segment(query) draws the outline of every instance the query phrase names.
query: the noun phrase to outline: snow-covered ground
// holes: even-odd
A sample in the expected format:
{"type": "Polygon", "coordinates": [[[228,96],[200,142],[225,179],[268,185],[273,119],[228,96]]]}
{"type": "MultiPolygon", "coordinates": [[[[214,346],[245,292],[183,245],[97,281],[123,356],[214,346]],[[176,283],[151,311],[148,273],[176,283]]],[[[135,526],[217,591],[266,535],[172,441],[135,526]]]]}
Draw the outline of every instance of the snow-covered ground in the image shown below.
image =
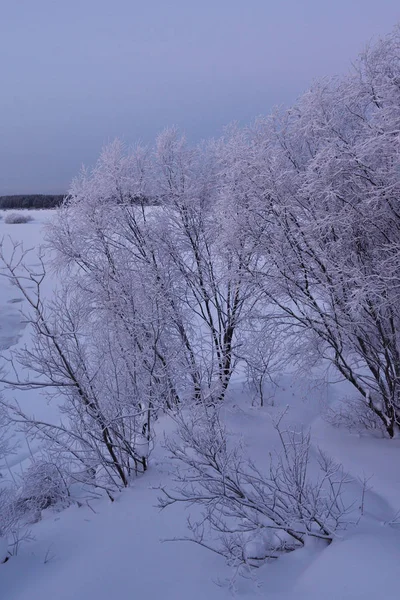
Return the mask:
{"type": "MultiPolygon", "coordinates": [[[[217,600],[232,597],[233,593],[242,598],[265,598],[279,600],[399,599],[398,574],[400,559],[400,527],[389,523],[400,508],[400,439],[391,441],[370,436],[360,436],[331,427],[321,417],[321,408],[345,394],[344,385],[317,381],[312,374],[301,378],[291,374],[281,374],[274,389],[274,406],[254,407],[242,380],[236,378],[223,412],[227,426],[234,436],[242,438],[247,451],[258,464],[265,464],[269,452],[277,443],[272,419],[288,405],[287,423],[311,428],[313,447],[320,447],[341,463],[353,478],[350,488],[356,502],[361,502],[362,479],[368,480],[361,520],[357,527],[351,527],[328,547],[311,544],[257,570],[252,577],[233,579],[232,571],[219,556],[191,543],[161,541],[185,535],[187,511],[178,504],[160,512],[156,507],[159,485],[171,485],[170,464],[161,443],[163,433],[173,431],[173,425],[166,416],[158,422],[158,442],[152,456],[149,472],[138,479],[112,503],[105,499],[94,500],[82,506],[73,506],[61,512],[44,511],[42,520],[31,527],[32,541],[22,544],[18,554],[0,567],[0,600],[101,600],[133,598],[144,600],[217,600]]],[[[19,311],[21,300],[5,279],[0,281],[0,345],[4,349],[17,344],[29,343],[29,333],[23,326],[19,311]]],[[[48,211],[33,212],[34,222],[22,225],[7,225],[0,219],[0,236],[9,235],[24,242],[25,247],[38,247],[42,239],[42,224],[52,214],[48,211]]],[[[10,399],[15,396],[34,414],[57,419],[57,409],[48,405],[39,392],[16,393],[7,390],[2,393],[10,399]]],[[[23,445],[13,459],[13,470],[30,457],[23,445]]],[[[49,294],[55,283],[50,278],[46,289],[49,294]]]]}

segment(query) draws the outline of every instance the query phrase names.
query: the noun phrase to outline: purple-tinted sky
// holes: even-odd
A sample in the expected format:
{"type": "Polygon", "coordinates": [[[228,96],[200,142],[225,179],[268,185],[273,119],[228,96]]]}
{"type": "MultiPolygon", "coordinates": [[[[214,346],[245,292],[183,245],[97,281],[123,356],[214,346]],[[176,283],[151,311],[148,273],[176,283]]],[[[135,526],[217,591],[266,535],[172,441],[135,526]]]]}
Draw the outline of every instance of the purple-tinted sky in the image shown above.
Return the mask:
{"type": "Polygon", "coordinates": [[[82,164],[92,164],[103,144],[117,136],[129,142],[139,139],[149,143],[164,126],[174,124],[185,130],[191,141],[218,134],[224,125],[234,120],[246,123],[258,115],[269,112],[274,105],[291,103],[319,76],[345,73],[353,60],[368,40],[391,30],[400,19],[400,0],[0,0],[0,194],[38,192],[63,192],[82,164]]]}

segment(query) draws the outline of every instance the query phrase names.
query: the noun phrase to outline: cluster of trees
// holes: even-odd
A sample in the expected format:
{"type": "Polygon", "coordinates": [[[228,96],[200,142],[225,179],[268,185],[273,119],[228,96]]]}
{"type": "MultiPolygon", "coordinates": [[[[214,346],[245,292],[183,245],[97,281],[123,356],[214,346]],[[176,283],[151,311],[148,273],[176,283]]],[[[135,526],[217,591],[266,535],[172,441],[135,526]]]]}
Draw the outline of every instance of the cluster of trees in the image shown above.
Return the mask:
{"type": "MultiPolygon", "coordinates": [[[[2,254],[3,265],[32,308],[29,317],[34,333],[34,346],[14,353],[15,373],[33,373],[35,377],[4,381],[20,388],[44,387],[50,396],[62,400],[63,422],[58,426],[36,421],[15,408],[12,418],[26,427],[28,434],[41,437],[49,457],[70,480],[106,490],[110,497],[146,468],[153,443],[153,423],[160,411],[171,413],[180,425],[182,444],[170,444],[170,452],[187,469],[179,476],[180,492],[165,492],[163,505],[179,501],[207,505],[207,521],[222,537],[218,551],[236,562],[254,563],[303,544],[307,534],[330,540],[348,512],[340,499],[345,477],[337,477],[338,467],[321,456],[321,481],[312,485],[307,480],[309,438],[281,435],[283,453],[266,478],[229,447],[217,415],[237,366],[245,364],[262,397],[262,380],[282,360],[327,361],[353,386],[361,413],[372,415],[391,439],[398,432],[400,421],[400,52],[400,33],[398,29],[362,55],[351,76],[316,84],[288,111],[277,112],[247,128],[230,127],[222,138],[191,148],[174,128],[161,133],[154,148],[137,147],[129,151],[118,141],[105,148],[92,171],[84,171],[76,180],[47,233],[56,268],[61,274],[62,287],[52,303],[43,303],[40,290],[46,267],[27,272],[24,251],[18,246],[2,254]],[[263,551],[255,556],[248,553],[246,543],[263,534],[263,551]],[[157,198],[157,204],[149,207],[146,198],[157,198]]],[[[206,545],[202,526],[192,528],[194,540],[206,545]]]]}
{"type": "Polygon", "coordinates": [[[54,195],[32,194],[30,195],[16,195],[0,196],[0,209],[50,209],[59,207],[62,203],[66,195],[54,195]]]}

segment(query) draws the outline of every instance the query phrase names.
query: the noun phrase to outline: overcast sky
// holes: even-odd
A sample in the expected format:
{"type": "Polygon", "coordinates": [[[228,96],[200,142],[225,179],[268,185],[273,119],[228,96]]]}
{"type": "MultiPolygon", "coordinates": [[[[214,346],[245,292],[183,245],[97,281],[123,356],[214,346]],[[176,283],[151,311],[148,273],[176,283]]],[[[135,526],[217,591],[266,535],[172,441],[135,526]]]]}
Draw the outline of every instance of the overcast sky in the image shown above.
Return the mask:
{"type": "Polygon", "coordinates": [[[258,115],[268,113],[275,104],[291,104],[317,77],[346,72],[367,41],[391,30],[400,19],[400,0],[0,0],[0,194],[64,192],[82,164],[92,165],[105,142],[121,136],[127,142],[153,140],[158,131],[167,125],[178,125],[192,141],[219,134],[224,125],[235,120],[246,124],[258,115]]]}

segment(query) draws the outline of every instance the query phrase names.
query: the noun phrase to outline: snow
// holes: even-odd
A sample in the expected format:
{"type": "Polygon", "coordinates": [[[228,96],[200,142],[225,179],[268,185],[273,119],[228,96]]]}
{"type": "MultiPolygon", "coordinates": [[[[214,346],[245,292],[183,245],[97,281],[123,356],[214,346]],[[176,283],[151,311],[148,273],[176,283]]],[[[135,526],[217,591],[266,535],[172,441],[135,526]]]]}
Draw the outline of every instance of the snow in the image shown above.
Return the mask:
{"type": "MultiPolygon", "coordinates": [[[[400,508],[400,488],[399,441],[356,435],[329,425],[321,418],[321,406],[343,396],[344,385],[324,382],[321,374],[311,373],[301,378],[291,373],[276,375],[276,384],[266,391],[266,397],[274,394],[274,406],[252,407],[251,396],[240,377],[235,381],[223,412],[224,419],[234,438],[241,439],[254,460],[262,465],[278,441],[271,421],[288,406],[286,422],[291,425],[310,427],[314,449],[319,447],[341,463],[354,480],[349,490],[355,502],[360,502],[363,479],[367,480],[363,515],[357,527],[350,527],[329,546],[309,542],[304,548],[265,565],[246,578],[236,576],[221,557],[191,543],[161,541],[185,535],[188,511],[178,504],[161,511],[156,507],[159,485],[171,485],[170,464],[161,443],[164,432],[173,432],[173,423],[165,416],[158,422],[157,443],[151,459],[149,472],[135,480],[131,488],[120,494],[112,504],[105,496],[59,512],[49,509],[43,512],[43,519],[29,528],[33,540],[21,544],[18,554],[0,566],[0,598],[7,600],[72,600],[104,600],[129,598],[175,600],[218,600],[231,597],[248,598],[263,597],[276,600],[382,599],[398,599],[398,566],[400,562],[400,526],[389,523],[400,508]]],[[[29,343],[29,333],[24,327],[17,295],[6,279],[0,280],[0,344],[3,350],[18,344],[29,343]]],[[[42,225],[51,215],[51,211],[32,211],[33,222],[20,225],[7,225],[0,219],[0,236],[9,235],[24,242],[25,247],[39,247],[43,234],[42,225]]],[[[15,397],[33,414],[55,421],[58,417],[57,406],[49,406],[39,391],[15,392],[6,389],[2,394],[9,399],[15,397]]],[[[14,472],[27,465],[34,450],[22,445],[10,464],[14,472]]],[[[45,293],[50,294],[56,282],[49,277],[45,293]]]]}
{"type": "Polygon", "coordinates": [[[323,598],[329,600],[348,600],[386,598],[394,599],[399,596],[396,587],[396,577],[400,558],[399,533],[387,528],[370,528],[359,532],[340,542],[334,543],[320,554],[306,570],[299,579],[298,590],[305,598],[317,598],[323,592],[323,598]]]}
{"type": "MultiPolygon", "coordinates": [[[[188,553],[187,548],[159,543],[159,532],[173,536],[178,520],[165,513],[159,513],[154,509],[155,493],[146,486],[127,491],[114,504],[103,505],[97,515],[87,508],[70,509],[59,515],[57,525],[53,521],[40,523],[37,528],[42,538],[34,560],[36,567],[31,569],[29,581],[25,580],[20,589],[14,591],[16,598],[107,598],[112,594],[123,599],[129,592],[144,598],[158,598],[161,594],[165,598],[184,598],[188,589],[195,586],[212,598],[214,583],[210,581],[202,583],[203,574],[212,567],[213,557],[198,551],[188,553]],[[54,558],[44,565],[45,553],[49,547],[54,558]],[[58,535],[54,537],[54,527],[58,528],[58,535]]],[[[15,585],[15,571],[22,556],[7,566],[5,590],[9,590],[8,580],[15,585]]]]}

